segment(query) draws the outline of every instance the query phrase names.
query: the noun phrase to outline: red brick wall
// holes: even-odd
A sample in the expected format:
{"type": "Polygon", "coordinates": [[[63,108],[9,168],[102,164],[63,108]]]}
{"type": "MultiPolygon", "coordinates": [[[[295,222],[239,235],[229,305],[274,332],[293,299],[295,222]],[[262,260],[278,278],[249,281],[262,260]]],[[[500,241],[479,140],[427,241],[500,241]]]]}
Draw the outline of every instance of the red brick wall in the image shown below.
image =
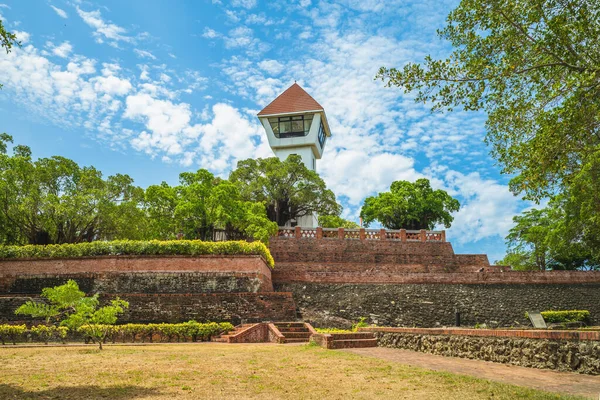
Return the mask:
{"type": "Polygon", "coordinates": [[[428,283],[451,284],[543,284],[600,283],[600,273],[571,271],[535,272],[524,272],[508,271],[506,267],[490,265],[487,256],[483,254],[455,254],[450,242],[409,242],[370,240],[295,238],[286,238],[278,237],[272,239],[269,247],[276,263],[272,276],[273,282],[277,284],[297,282],[317,283],[380,284],[417,284],[428,283]]]}
{"type": "Polygon", "coordinates": [[[273,288],[271,278],[271,270],[260,256],[216,256],[212,255],[191,257],[187,256],[114,256],[59,259],[0,260],[0,293],[8,291],[16,279],[43,279],[44,277],[48,280],[66,277],[83,281],[92,279],[109,281],[115,279],[118,275],[122,276],[127,275],[134,279],[140,279],[145,272],[147,277],[154,273],[158,277],[163,273],[187,273],[204,274],[208,279],[212,274],[216,277],[230,276],[240,278],[257,279],[261,282],[259,291],[272,292],[273,288]]]}

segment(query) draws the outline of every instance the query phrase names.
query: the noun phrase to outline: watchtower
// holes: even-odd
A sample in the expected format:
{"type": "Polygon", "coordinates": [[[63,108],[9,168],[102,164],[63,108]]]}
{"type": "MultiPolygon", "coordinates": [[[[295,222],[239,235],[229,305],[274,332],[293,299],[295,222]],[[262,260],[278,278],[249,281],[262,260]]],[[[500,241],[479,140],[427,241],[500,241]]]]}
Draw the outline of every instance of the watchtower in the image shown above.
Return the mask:
{"type": "MultiPolygon", "coordinates": [[[[317,167],[316,160],[321,159],[326,141],[331,135],[325,112],[322,106],[315,100],[301,87],[296,82],[257,114],[266,132],[269,144],[277,157],[281,160],[285,160],[291,154],[299,155],[307,168],[316,172],[317,167]]],[[[314,227],[318,225],[317,215],[309,215],[299,219],[296,224],[302,227],[314,227]]]]}

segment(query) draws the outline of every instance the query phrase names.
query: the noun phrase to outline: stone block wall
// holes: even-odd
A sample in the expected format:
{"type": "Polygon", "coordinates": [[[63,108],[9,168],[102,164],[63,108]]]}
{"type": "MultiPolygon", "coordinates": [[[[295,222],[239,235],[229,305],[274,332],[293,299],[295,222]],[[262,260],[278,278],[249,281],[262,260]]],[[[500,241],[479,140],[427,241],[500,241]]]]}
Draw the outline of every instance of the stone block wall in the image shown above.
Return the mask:
{"type": "MultiPolygon", "coordinates": [[[[119,318],[119,323],[173,323],[184,322],[193,319],[199,322],[231,322],[235,325],[247,322],[261,322],[267,320],[294,320],[296,315],[296,306],[291,293],[223,293],[201,294],[118,294],[119,297],[129,302],[130,306],[123,316],[119,318]]],[[[14,314],[14,310],[28,300],[33,299],[39,300],[40,298],[20,295],[0,296],[0,323],[31,322],[34,321],[14,314]]],[[[101,296],[101,301],[106,301],[116,296],[111,294],[101,296]]]]}
{"type": "Polygon", "coordinates": [[[560,332],[543,332],[538,336],[535,331],[504,331],[500,333],[494,330],[489,337],[484,329],[478,335],[460,330],[456,330],[440,334],[439,330],[413,329],[393,329],[382,328],[370,329],[365,330],[374,331],[377,338],[379,346],[404,349],[440,355],[482,360],[529,367],[549,369],[595,375],[600,375],[600,337],[599,332],[585,332],[593,335],[579,335],[582,337],[573,337],[575,332],[566,332],[563,339],[560,332]],[[554,338],[545,338],[543,333],[553,333],[554,338]],[[589,338],[584,336],[595,336],[589,338]]]}
{"type": "Polygon", "coordinates": [[[181,322],[193,319],[204,321],[260,322],[267,320],[294,320],[296,315],[296,307],[291,293],[274,293],[271,279],[271,270],[260,256],[245,256],[203,256],[195,257],[173,256],[128,256],[90,257],[75,259],[0,260],[0,321],[18,321],[24,317],[14,315],[14,310],[30,298],[37,298],[43,288],[64,284],[69,278],[77,281],[83,291],[89,294],[99,293],[104,301],[118,296],[130,302],[130,307],[120,322],[181,322]]]}
{"type": "MultiPolygon", "coordinates": [[[[304,319],[317,327],[334,327],[347,328],[364,316],[367,322],[383,326],[415,326],[422,327],[453,326],[455,322],[455,310],[460,311],[462,325],[472,326],[485,323],[491,326],[530,326],[530,322],[524,316],[525,311],[532,310],[569,309],[586,309],[591,312],[593,324],[600,325],[600,281],[596,283],[553,284],[447,284],[427,283],[405,284],[339,284],[298,282],[290,283],[275,283],[276,290],[281,291],[292,292],[304,319]]],[[[600,274],[580,272],[586,276],[596,279],[600,278],[600,274]]]]}

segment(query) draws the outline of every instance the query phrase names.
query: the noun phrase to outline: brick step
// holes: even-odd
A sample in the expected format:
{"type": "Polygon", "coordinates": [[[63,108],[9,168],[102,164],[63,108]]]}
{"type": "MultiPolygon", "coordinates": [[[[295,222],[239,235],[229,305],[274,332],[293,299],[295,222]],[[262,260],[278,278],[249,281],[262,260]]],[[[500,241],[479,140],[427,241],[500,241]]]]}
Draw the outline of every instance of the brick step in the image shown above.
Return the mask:
{"type": "Polygon", "coordinates": [[[357,332],[355,333],[332,333],[331,335],[334,341],[339,340],[365,339],[374,339],[374,334],[370,332],[357,332]]]}
{"type": "Polygon", "coordinates": [[[355,348],[377,347],[377,339],[357,339],[341,340],[337,340],[333,341],[332,345],[332,349],[355,348]]]}
{"type": "Polygon", "coordinates": [[[311,335],[311,333],[307,331],[308,332],[282,332],[282,333],[286,339],[291,338],[309,338],[311,335]]]}
{"type": "Polygon", "coordinates": [[[280,332],[284,333],[285,332],[308,332],[310,331],[306,328],[278,328],[280,332]]]}
{"type": "Polygon", "coordinates": [[[292,327],[301,327],[299,328],[305,327],[305,324],[302,322],[276,322],[273,324],[279,328],[292,327]]]}
{"type": "Polygon", "coordinates": [[[285,343],[307,343],[309,342],[309,338],[308,337],[306,338],[285,338],[285,343]]]}
{"type": "Polygon", "coordinates": [[[228,343],[228,340],[226,338],[218,337],[213,337],[215,338],[211,338],[211,342],[228,343]]]}

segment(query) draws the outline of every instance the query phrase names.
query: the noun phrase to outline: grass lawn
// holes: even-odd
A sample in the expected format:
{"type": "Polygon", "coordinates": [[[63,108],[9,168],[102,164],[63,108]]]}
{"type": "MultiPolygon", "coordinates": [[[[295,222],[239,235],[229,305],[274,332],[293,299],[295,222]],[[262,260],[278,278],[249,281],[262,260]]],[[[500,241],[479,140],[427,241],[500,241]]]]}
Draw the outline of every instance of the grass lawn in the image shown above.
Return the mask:
{"type": "Polygon", "coordinates": [[[571,398],[449,373],[440,373],[338,351],[330,351],[309,345],[231,344],[206,343],[202,344],[138,346],[108,346],[101,352],[92,348],[71,347],[37,348],[0,348],[0,399],[194,399],[205,398],[242,399],[251,398],[274,399],[370,399],[374,398],[397,399],[562,399],[571,398]]]}

